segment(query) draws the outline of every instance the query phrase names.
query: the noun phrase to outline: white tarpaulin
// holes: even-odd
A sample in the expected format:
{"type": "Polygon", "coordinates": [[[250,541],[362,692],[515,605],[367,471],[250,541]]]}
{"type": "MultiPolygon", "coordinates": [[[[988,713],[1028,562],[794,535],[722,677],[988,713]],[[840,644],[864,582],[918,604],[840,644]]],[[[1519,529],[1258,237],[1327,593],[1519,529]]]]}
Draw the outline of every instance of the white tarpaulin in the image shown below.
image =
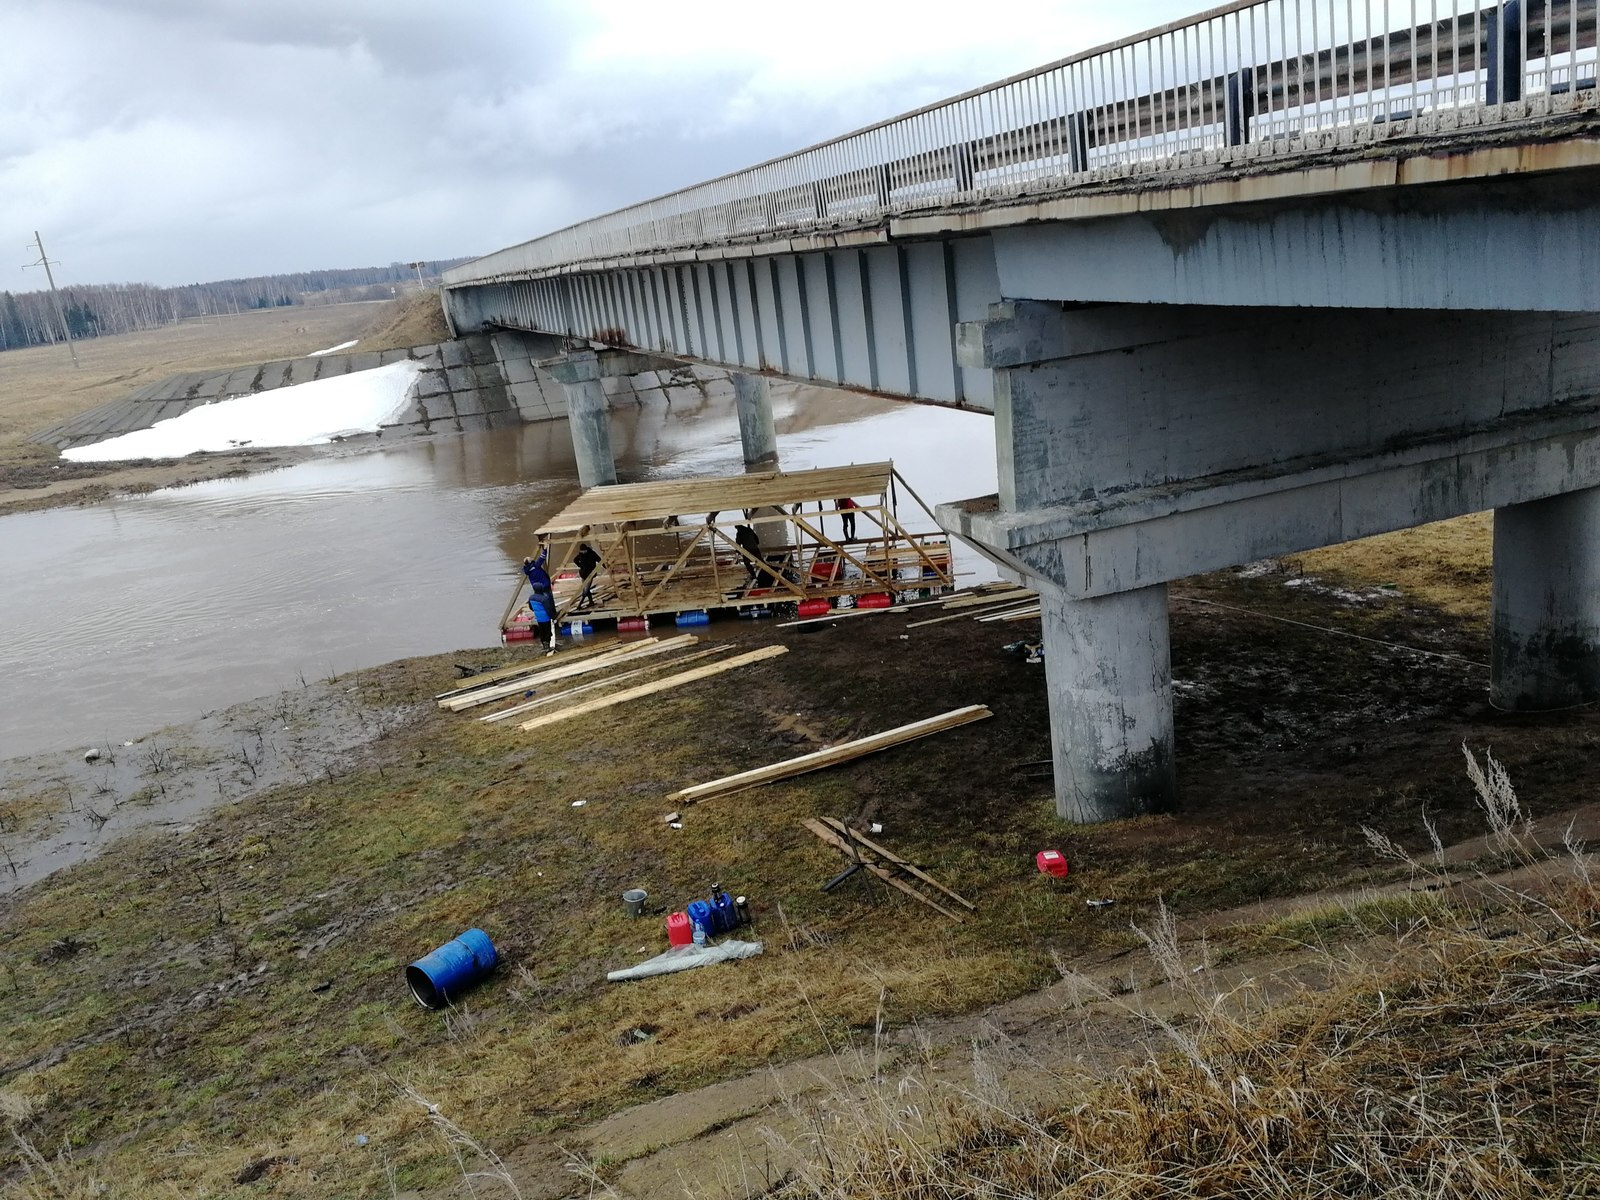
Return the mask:
{"type": "Polygon", "coordinates": [[[608,981],[620,981],[644,978],[678,972],[716,963],[752,957],[763,953],[763,943],[730,939],[720,943],[701,946],[693,944],[674,948],[631,967],[607,973],[608,981]]]}

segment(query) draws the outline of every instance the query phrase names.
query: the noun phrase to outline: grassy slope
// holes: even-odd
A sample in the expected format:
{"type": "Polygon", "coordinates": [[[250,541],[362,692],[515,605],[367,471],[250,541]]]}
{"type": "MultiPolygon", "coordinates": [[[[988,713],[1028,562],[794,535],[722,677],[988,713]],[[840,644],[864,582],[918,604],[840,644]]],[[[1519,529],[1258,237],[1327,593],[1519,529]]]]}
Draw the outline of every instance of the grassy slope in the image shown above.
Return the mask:
{"type": "MultiPolygon", "coordinates": [[[[183,837],[149,840],[57,877],[10,901],[0,987],[7,1010],[5,1092],[33,1110],[22,1130],[36,1145],[94,1147],[100,1158],[81,1167],[117,1178],[128,1195],[224,1186],[252,1162],[278,1155],[277,1186],[302,1195],[348,1195],[380,1186],[386,1160],[409,1187],[445,1178],[453,1167],[396,1084],[410,1085],[487,1143],[505,1148],[633,1103],[811,1052],[874,1021],[962,1011],[1021,992],[1052,977],[1052,956],[1128,945],[1126,924],[1162,895],[1189,914],[1305,890],[1344,876],[1367,856],[1345,819],[1343,840],[1276,804],[1250,829],[1215,795],[1187,814],[1070,831],[1055,821],[1047,784],[1009,771],[1046,751],[1039,670],[997,650],[1019,631],[948,622],[900,642],[894,617],[845,622],[762,669],[535,735],[438,713],[385,741],[362,770],[231,807],[183,837]],[[627,986],[604,984],[603,973],[661,948],[660,920],[626,921],[616,897],[631,885],[677,907],[716,880],[753,896],[767,955],[739,966],[627,986]],[[982,699],[997,717],[860,763],[704,804],[675,832],[660,822],[672,788],[811,749],[805,730],[831,741],[982,699]],[[980,904],[979,918],[961,927],[857,881],[827,896],[816,887],[842,864],[796,822],[817,812],[885,823],[883,840],[980,904]],[[508,962],[496,980],[446,1017],[416,1009],[402,991],[399,966],[465,927],[489,929],[508,962]],[[1065,849],[1077,869],[1065,890],[1033,870],[1032,852],[1049,844],[1065,849]],[[1112,923],[1082,905],[1090,894],[1122,897],[1112,923]]],[[[375,703],[422,697],[449,685],[453,673],[442,657],[361,675],[375,703]]]]}

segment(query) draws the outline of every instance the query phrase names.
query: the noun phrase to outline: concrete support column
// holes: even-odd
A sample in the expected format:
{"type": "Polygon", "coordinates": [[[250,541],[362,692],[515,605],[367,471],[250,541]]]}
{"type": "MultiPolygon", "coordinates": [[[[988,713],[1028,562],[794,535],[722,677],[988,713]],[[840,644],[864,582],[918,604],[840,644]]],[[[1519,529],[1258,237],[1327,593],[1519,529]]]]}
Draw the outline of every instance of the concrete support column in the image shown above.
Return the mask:
{"type": "Polygon", "coordinates": [[[771,405],[769,381],[764,377],[735,372],[732,377],[745,466],[776,463],[778,455],[774,419],[771,405]]]}
{"type": "Polygon", "coordinates": [[[1041,592],[1046,675],[1052,737],[1057,811],[1066,820],[1088,824],[1170,809],[1176,800],[1172,695],[1166,586],[1159,585],[1114,595],[1078,600],[1064,598],[1049,588],[1041,592]]]}
{"type": "Polygon", "coordinates": [[[1600,699],[1600,489],[1587,489],[1494,510],[1491,658],[1491,698],[1497,707],[1518,710],[1556,709],[1600,699]]]}
{"type": "Polygon", "coordinates": [[[585,488],[617,483],[614,455],[611,444],[607,400],[602,383],[599,359],[594,351],[580,351],[543,364],[563,386],[566,393],[569,427],[574,447],[580,485],[585,488]]]}

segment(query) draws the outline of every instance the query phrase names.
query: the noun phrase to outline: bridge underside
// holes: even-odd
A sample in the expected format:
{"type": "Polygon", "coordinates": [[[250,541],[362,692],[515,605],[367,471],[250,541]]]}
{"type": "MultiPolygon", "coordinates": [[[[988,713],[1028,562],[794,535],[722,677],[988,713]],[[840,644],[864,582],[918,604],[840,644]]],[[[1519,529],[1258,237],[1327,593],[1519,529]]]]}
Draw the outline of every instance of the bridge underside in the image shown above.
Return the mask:
{"type": "Polygon", "coordinates": [[[983,548],[1009,575],[1041,590],[1059,811],[1072,820],[1099,820],[1163,808],[1175,801],[1166,583],[1191,574],[1490,508],[1496,509],[1493,699],[1506,707],[1556,707],[1600,698],[1600,142],[1579,140],[1556,153],[1477,159],[1479,178],[1422,186],[1339,189],[1337,180],[1280,177],[1276,195],[1239,187],[1240,202],[1185,208],[1181,197],[1152,198],[1086,219],[1045,218],[1014,226],[969,214],[905,222],[922,240],[898,242],[889,226],[827,248],[730,247],[709,261],[657,261],[455,287],[446,296],[457,329],[517,328],[994,413],[1001,493],[983,504],[941,506],[941,523],[983,548]]]}

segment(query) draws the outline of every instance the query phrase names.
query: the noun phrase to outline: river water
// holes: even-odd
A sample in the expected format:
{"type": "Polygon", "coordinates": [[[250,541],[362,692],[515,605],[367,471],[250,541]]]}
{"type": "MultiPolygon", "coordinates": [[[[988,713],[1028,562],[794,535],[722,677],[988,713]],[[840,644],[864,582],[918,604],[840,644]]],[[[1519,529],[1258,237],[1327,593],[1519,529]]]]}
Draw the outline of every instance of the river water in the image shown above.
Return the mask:
{"type": "MultiPolygon", "coordinates": [[[[0,758],[129,739],[249,698],[397,658],[498,644],[498,625],[537,527],[579,492],[566,422],[548,422],[483,433],[418,437],[373,448],[341,448],[285,469],[72,508],[0,517],[0,675],[6,696],[0,727],[0,758]]],[[[992,424],[985,416],[800,386],[773,388],[781,464],[786,469],[890,459],[930,505],[995,490],[992,424]]],[[[614,409],[611,430],[622,482],[673,476],[737,474],[743,470],[731,395],[614,409]]],[[[967,582],[993,577],[983,559],[958,544],[957,567],[967,582]]],[[[901,519],[917,529],[905,499],[901,519]]]]}

